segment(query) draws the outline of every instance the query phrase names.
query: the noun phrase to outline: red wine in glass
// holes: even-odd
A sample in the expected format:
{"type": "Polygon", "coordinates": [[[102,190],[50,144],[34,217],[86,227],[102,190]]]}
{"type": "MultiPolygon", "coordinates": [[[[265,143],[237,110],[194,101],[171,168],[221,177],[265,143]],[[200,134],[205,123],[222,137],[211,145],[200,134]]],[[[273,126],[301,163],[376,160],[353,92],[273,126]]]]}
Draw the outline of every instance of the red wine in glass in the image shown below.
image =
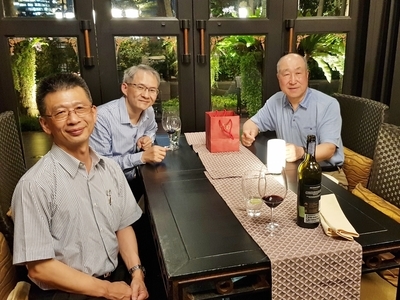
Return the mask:
{"type": "Polygon", "coordinates": [[[273,221],[273,214],[274,208],[281,204],[286,196],[287,192],[287,182],[286,173],[284,168],[282,168],[281,172],[275,173],[277,172],[272,173],[268,171],[264,166],[260,172],[258,186],[259,194],[265,204],[269,207],[271,212],[270,222],[266,227],[272,236],[279,227],[279,223],[273,221]]]}
{"type": "Polygon", "coordinates": [[[263,201],[268,207],[273,208],[277,207],[279,205],[283,202],[284,198],[278,195],[271,195],[269,196],[263,196],[262,199],[263,201]]]}
{"type": "Polygon", "coordinates": [[[171,135],[175,133],[177,131],[173,129],[170,129],[166,131],[167,133],[167,134],[171,135]]]}

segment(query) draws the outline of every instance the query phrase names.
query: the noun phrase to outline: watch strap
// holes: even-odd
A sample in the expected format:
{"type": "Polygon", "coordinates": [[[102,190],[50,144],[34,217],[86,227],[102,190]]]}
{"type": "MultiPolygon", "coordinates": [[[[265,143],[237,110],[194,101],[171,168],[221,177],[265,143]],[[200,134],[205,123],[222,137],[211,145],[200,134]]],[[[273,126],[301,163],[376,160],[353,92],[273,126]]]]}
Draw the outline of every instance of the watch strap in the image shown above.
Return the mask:
{"type": "Polygon", "coordinates": [[[128,270],[128,271],[131,276],[136,270],[140,269],[145,277],[146,273],[146,271],[144,267],[145,266],[140,265],[136,265],[132,267],[128,270]]]}

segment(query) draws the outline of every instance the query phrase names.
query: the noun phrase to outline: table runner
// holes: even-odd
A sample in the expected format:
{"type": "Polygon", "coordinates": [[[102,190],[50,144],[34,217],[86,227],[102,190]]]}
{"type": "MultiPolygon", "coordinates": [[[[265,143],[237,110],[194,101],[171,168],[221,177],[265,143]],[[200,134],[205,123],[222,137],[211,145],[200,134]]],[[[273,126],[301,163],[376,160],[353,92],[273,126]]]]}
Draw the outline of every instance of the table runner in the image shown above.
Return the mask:
{"type": "MultiPolygon", "coordinates": [[[[237,166],[245,166],[248,162],[241,159],[247,159],[247,154],[241,155],[236,155],[236,160],[229,160],[222,158],[223,164],[216,159],[217,153],[207,153],[197,144],[192,144],[198,151],[200,157],[206,169],[205,174],[245,229],[271,260],[272,284],[272,298],[285,300],[292,299],[360,299],[361,270],[362,262],[362,247],[357,242],[331,238],[325,235],[321,227],[313,229],[304,229],[296,225],[296,214],[297,198],[296,194],[289,190],[287,196],[281,205],[274,210],[274,219],[279,223],[281,228],[275,236],[270,236],[265,228],[270,218],[270,211],[267,206],[263,206],[261,216],[257,218],[248,218],[245,208],[241,188],[241,174],[231,173],[225,179],[221,175],[217,177],[211,176],[207,169],[214,170],[220,168],[232,169],[237,166]]],[[[189,144],[205,140],[205,132],[199,133],[184,133],[189,144]]],[[[260,160],[257,169],[264,165],[260,160]]],[[[217,157],[224,157],[220,152],[217,157]]],[[[235,153],[224,153],[229,156],[235,153]]],[[[253,169],[254,166],[248,168],[253,169]]]]}

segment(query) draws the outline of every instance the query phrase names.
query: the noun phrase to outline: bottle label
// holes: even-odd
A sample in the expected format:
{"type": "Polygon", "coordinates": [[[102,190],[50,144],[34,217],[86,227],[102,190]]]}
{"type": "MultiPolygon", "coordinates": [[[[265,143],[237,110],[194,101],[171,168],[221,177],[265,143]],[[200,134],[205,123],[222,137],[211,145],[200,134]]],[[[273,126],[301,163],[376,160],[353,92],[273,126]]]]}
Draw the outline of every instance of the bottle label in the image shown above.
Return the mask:
{"type": "Polygon", "coordinates": [[[319,212],[319,202],[321,194],[321,184],[311,185],[306,185],[304,184],[300,191],[300,199],[302,199],[300,208],[299,212],[300,216],[304,218],[304,223],[310,224],[315,223],[320,223],[319,212]]]}

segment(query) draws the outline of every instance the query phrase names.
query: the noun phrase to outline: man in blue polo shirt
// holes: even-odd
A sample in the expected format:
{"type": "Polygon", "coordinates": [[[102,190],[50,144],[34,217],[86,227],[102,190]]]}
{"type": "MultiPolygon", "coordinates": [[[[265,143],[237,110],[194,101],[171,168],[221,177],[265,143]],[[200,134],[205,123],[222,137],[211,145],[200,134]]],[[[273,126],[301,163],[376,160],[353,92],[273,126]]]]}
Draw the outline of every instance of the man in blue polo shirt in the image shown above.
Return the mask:
{"type": "Polygon", "coordinates": [[[339,104],[337,100],[319,91],[308,87],[308,71],[306,59],[299,54],[291,53],[282,57],[277,63],[277,75],[281,91],[270,97],[262,108],[250,119],[243,124],[242,142],[244,146],[249,146],[254,142],[255,138],[260,131],[276,131],[277,137],[286,140],[286,159],[289,163],[304,158],[307,135],[314,134],[317,140],[316,157],[323,170],[337,179],[342,186],[347,187],[347,179],[341,167],[344,161],[343,145],[341,137],[341,127],[342,123],[339,104]]]}

